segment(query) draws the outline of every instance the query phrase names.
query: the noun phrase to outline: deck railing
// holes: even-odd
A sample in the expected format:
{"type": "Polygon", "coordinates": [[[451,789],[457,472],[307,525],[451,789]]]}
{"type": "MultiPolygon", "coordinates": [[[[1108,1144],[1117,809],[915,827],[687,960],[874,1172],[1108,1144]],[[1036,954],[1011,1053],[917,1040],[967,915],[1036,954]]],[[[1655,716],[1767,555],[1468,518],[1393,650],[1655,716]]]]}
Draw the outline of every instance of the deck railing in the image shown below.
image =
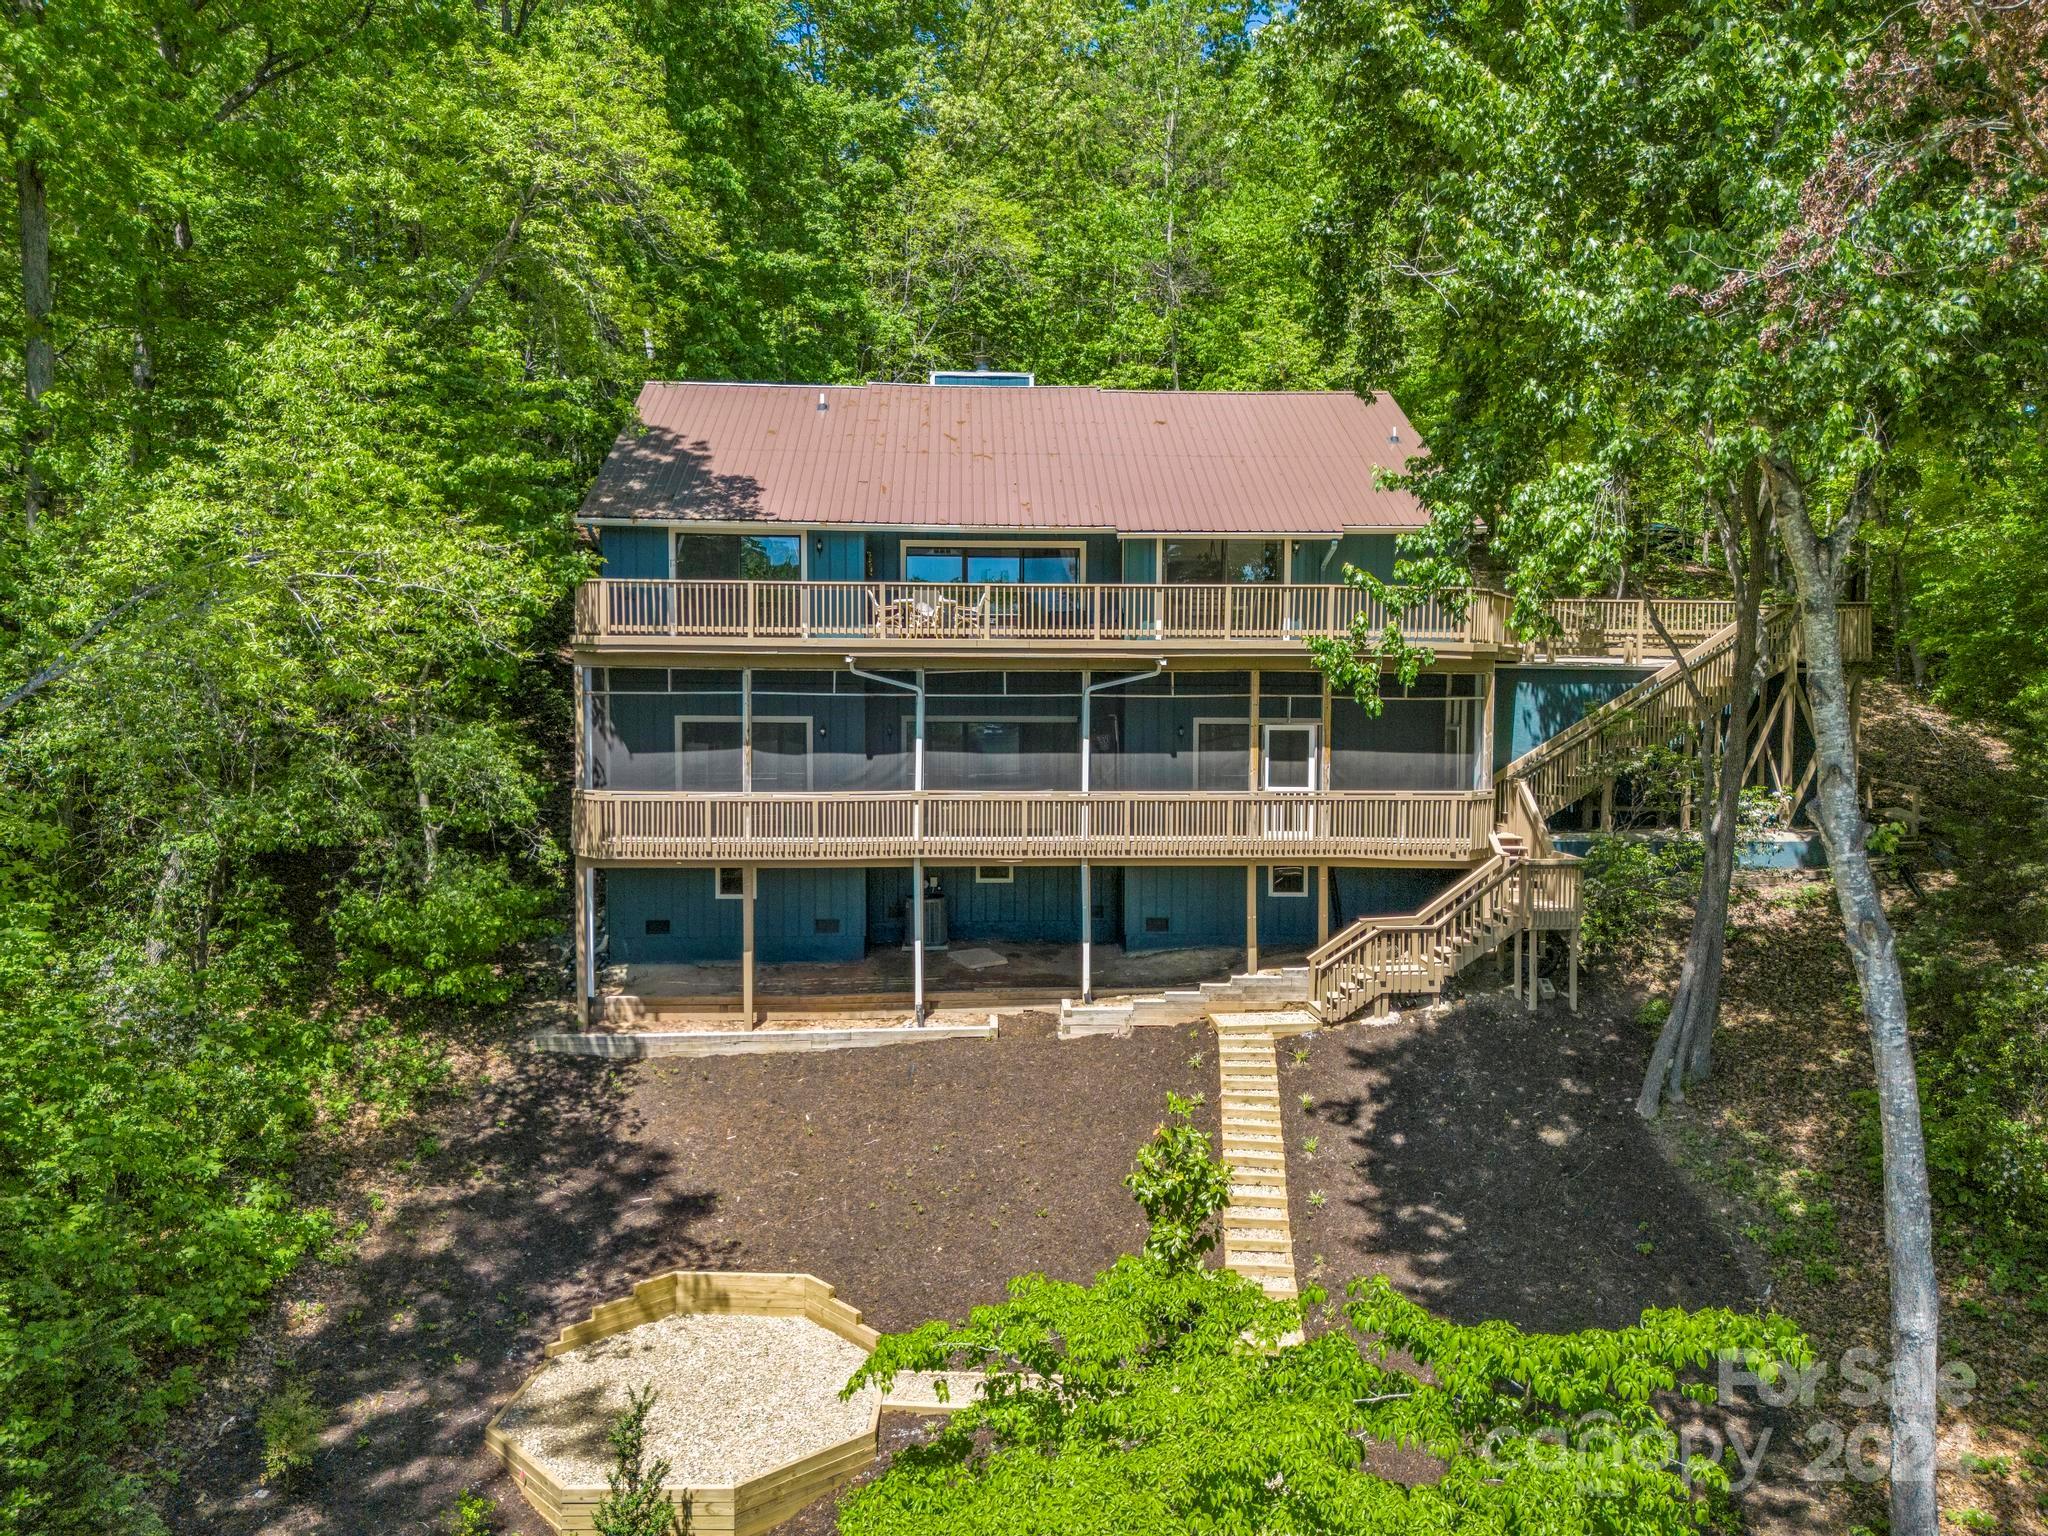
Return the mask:
{"type": "Polygon", "coordinates": [[[854,862],[915,857],[985,861],[1254,858],[1284,862],[1343,857],[1464,860],[1485,852],[1493,820],[1492,796],[1486,792],[1259,794],[952,793],[711,795],[590,790],[575,795],[574,831],[577,856],[598,861],[854,862]]]}
{"type": "Polygon", "coordinates": [[[1376,630],[1393,618],[1415,644],[1505,645],[1507,598],[1491,591],[1460,592],[1391,608],[1349,586],[1129,584],[966,584],[907,582],[776,582],[601,579],[577,588],[575,633],[580,641],[648,638],[839,645],[851,641],[901,644],[1008,642],[1294,642],[1346,633],[1360,618],[1376,630]]]}

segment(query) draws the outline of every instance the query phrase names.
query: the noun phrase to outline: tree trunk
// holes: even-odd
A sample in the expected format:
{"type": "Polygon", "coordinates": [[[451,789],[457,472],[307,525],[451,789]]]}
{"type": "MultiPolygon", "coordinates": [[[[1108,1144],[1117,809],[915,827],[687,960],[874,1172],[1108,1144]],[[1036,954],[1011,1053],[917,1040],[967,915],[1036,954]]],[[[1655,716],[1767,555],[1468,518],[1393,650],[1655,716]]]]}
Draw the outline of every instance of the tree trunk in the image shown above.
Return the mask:
{"type": "Polygon", "coordinates": [[[39,161],[31,154],[16,160],[18,220],[24,312],[24,372],[27,404],[23,432],[24,520],[31,529],[47,507],[48,493],[39,454],[47,433],[39,411],[41,398],[54,385],[55,357],[52,333],[53,297],[50,254],[50,228],[44,175],[39,161]]]}
{"type": "Polygon", "coordinates": [[[1857,787],[1853,725],[1839,639],[1838,605],[1848,550],[1865,487],[1860,485],[1842,522],[1824,542],[1810,522],[1801,487],[1789,464],[1771,464],[1777,526],[1798,595],[1817,758],[1817,822],[1827,850],[1847,945],[1855,967],[1873,1056],[1881,1123],[1886,1236],[1890,1275],[1893,1365],[1890,1413],[1892,1440],[1890,1503],[1893,1536],[1938,1536],[1939,1514],[1935,1478],[1936,1390],[1939,1296],[1933,1259],[1929,1181],[1904,989],[1894,941],[1865,847],[1857,787]]]}
{"type": "Polygon", "coordinates": [[[1756,517],[1746,515],[1742,532],[1724,524],[1724,540],[1741,541],[1742,549],[1731,544],[1730,561],[1738,575],[1729,713],[1723,729],[1718,771],[1707,782],[1713,809],[1703,839],[1705,855],[1694,918],[1671,1009],[1647,1067],[1636,1111],[1645,1119],[1655,1118],[1664,1094],[1681,1101],[1686,1082],[1704,1078],[1712,1068],[1712,1035],[1717,1021],[1729,897],[1739,816],[1739,791],[1748,748],[1749,714],[1755,697],[1761,602],[1761,539],[1755,536],[1756,517]]]}

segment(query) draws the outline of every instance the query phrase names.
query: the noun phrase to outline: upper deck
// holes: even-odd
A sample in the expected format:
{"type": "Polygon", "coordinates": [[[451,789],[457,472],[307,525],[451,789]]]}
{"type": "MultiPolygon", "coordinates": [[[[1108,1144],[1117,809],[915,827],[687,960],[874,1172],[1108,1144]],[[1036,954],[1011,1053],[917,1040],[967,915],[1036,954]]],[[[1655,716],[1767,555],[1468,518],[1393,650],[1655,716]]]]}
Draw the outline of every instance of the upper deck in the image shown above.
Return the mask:
{"type": "Polygon", "coordinates": [[[1526,645],[1509,632],[1507,595],[1481,589],[1422,599],[1407,607],[1390,607],[1349,585],[1101,583],[1025,584],[904,582],[603,579],[584,583],[577,591],[573,644],[586,662],[683,652],[735,656],[861,653],[943,658],[1155,656],[1300,657],[1305,642],[1395,624],[1406,639],[1449,658],[1510,659],[1527,653],[1635,661],[1668,653],[1658,625],[1679,646],[1694,645],[1732,620],[1732,603],[1717,599],[1667,599],[1651,605],[1640,600],[1570,599],[1551,605],[1559,636],[1526,645]]]}

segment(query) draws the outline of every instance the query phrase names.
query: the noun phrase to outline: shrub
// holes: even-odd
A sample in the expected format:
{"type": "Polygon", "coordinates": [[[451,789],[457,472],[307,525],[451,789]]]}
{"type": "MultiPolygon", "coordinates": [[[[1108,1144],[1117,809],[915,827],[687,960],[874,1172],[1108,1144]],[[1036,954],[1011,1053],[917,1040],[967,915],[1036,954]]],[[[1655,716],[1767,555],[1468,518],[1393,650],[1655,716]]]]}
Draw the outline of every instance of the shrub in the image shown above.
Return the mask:
{"type": "Polygon", "coordinates": [[[1151,1222],[1145,1254],[1175,1267],[1193,1265],[1216,1245],[1218,1235],[1213,1219],[1229,1202],[1229,1170],[1211,1159],[1209,1138],[1191,1123],[1191,1102],[1177,1095],[1168,1095],[1169,1117],[1138,1155],[1134,1169],[1124,1182],[1151,1222]]]}
{"type": "Polygon", "coordinates": [[[495,1500],[465,1488],[459,1496],[447,1523],[448,1536],[489,1536],[497,1530],[499,1515],[495,1500]]]}
{"type": "Polygon", "coordinates": [[[1636,954],[1663,929],[1687,914],[1697,894],[1705,853],[1698,838],[1648,840],[1607,836],[1593,838],[1582,864],[1583,942],[1589,954],[1636,954]]]}
{"type": "Polygon", "coordinates": [[[291,1380],[265,1401],[257,1417],[262,1443],[261,1461],[265,1482],[287,1483],[308,1467],[326,1420],[303,1383],[291,1380]]]}
{"type": "MultiPolygon", "coordinates": [[[[1969,964],[1944,953],[1931,956],[1914,969],[1915,1016],[1925,1035],[1918,1062],[1929,1160],[1937,1207],[1956,1239],[2004,1280],[2038,1290],[2048,1285],[2048,963],[1969,964]]],[[[1877,1129],[1874,1111],[1866,1117],[1869,1144],[1876,1149],[1877,1129]]]]}
{"type": "Polygon", "coordinates": [[[520,884],[502,859],[487,860],[452,854],[445,856],[432,879],[417,891],[398,885],[350,890],[341,898],[332,918],[345,976],[389,997],[482,1005],[502,1003],[512,995],[514,984],[499,962],[511,947],[547,932],[554,893],[520,884]]]}
{"type": "Polygon", "coordinates": [[[615,1460],[607,1475],[608,1493],[594,1513],[593,1522],[598,1536],[669,1536],[679,1528],[675,1509],[663,1488],[672,1469],[666,1460],[646,1461],[646,1420],[659,1394],[650,1386],[633,1392],[627,1410],[612,1423],[607,1438],[615,1460]]]}
{"type": "MultiPolygon", "coordinates": [[[[1675,1536],[1713,1526],[1727,1515],[1728,1471],[1700,1456],[1687,1460],[1657,1405],[1672,1392],[1710,1403],[1718,1351],[1751,1351],[1753,1364],[1806,1360],[1806,1346],[1786,1320],[1718,1311],[1647,1310],[1635,1327],[1560,1335],[1527,1334],[1499,1320],[1466,1327],[1432,1315],[1377,1277],[1350,1284],[1340,1326],[1285,1348],[1279,1340],[1326,1298],[1313,1288],[1297,1303],[1272,1300],[1244,1276],[1146,1254],[1121,1258],[1086,1286],[1030,1275],[1012,1280],[1007,1302],[976,1308],[964,1325],[938,1321],[884,1338],[848,1387],[890,1386],[898,1372],[974,1365],[988,1372],[985,1392],[949,1419],[930,1443],[901,1447],[878,1477],[846,1498],[838,1518],[844,1536],[1006,1536],[1017,1531],[1543,1531],[1675,1536]],[[1360,1443],[1411,1446],[1435,1458],[1441,1473],[1405,1486],[1378,1475],[1360,1443]]],[[[1146,1150],[1156,1164],[1169,1140],[1166,1129],[1146,1150]]],[[[1193,1143],[1177,1136],[1169,1144],[1177,1164],[1193,1143]]]]}

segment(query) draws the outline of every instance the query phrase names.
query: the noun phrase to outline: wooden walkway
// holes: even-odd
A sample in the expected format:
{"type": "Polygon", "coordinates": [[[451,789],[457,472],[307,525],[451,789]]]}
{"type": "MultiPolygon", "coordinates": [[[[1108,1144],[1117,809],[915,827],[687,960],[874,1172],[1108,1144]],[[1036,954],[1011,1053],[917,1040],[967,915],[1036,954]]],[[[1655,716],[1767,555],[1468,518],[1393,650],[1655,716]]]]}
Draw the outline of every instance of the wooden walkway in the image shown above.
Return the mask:
{"type": "Polygon", "coordinates": [[[1218,1030],[1222,1160],[1232,1169],[1231,1198],[1223,1216],[1225,1266],[1260,1283],[1270,1297],[1294,1298],[1297,1292],[1289,1209],[1275,1039],[1315,1029],[1317,1020],[1303,1009],[1268,1012],[1211,1014],[1218,1030]]]}

